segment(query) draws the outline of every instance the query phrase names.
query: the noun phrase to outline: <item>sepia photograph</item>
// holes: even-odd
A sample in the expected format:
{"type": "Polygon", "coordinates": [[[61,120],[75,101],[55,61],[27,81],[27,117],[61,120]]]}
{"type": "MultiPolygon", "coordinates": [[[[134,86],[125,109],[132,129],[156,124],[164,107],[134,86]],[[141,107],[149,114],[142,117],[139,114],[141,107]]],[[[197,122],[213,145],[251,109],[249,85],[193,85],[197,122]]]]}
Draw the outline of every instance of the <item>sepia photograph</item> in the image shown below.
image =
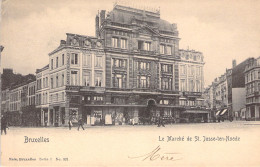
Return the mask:
{"type": "Polygon", "coordinates": [[[138,0],[129,1],[121,0],[0,0],[0,73],[1,151],[0,166],[117,166],[179,166],[210,167],[214,166],[233,167],[240,166],[257,167],[260,163],[260,20],[260,0],[254,0],[138,0]]]}

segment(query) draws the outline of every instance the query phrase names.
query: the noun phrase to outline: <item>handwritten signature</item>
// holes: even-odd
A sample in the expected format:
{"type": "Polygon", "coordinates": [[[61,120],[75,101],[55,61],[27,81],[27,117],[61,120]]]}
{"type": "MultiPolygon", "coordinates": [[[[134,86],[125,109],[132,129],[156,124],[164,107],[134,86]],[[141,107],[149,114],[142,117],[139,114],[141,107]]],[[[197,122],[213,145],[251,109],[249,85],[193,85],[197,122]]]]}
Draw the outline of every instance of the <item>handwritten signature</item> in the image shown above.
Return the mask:
{"type": "Polygon", "coordinates": [[[155,149],[148,153],[140,156],[132,157],[128,156],[128,158],[133,159],[142,159],[142,161],[148,160],[152,161],[157,160],[174,161],[181,160],[182,158],[183,157],[179,157],[181,153],[175,153],[177,152],[171,153],[161,153],[161,149],[160,145],[155,148],[155,149]]]}

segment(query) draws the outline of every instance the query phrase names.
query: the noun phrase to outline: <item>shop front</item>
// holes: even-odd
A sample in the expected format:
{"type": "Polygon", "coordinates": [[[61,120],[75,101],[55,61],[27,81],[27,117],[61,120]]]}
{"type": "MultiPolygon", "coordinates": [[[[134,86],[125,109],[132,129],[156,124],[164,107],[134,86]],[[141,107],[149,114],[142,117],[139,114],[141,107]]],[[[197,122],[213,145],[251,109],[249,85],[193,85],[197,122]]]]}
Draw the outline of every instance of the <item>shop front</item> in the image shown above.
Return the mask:
{"type": "Polygon", "coordinates": [[[82,113],[82,118],[84,122],[88,125],[94,126],[97,125],[124,125],[131,124],[134,122],[135,124],[139,123],[139,118],[138,114],[141,109],[145,107],[146,106],[128,105],[113,105],[109,104],[105,105],[90,105],[86,104],[83,108],[82,113]]]}
{"type": "Polygon", "coordinates": [[[210,111],[205,110],[193,109],[195,110],[191,109],[188,109],[183,112],[182,112],[180,116],[181,122],[192,123],[199,123],[203,122],[205,123],[209,121],[209,117],[210,111]]]}

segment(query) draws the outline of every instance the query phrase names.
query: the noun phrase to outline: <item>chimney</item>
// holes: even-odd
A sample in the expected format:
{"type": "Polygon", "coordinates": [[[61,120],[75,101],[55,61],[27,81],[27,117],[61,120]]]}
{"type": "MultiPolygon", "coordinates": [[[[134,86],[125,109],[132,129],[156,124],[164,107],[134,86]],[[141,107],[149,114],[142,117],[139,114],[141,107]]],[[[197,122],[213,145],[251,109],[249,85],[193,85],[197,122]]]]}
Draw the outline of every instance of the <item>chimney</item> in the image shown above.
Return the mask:
{"type": "Polygon", "coordinates": [[[232,60],[232,67],[233,69],[236,65],[236,60],[234,60],[236,59],[232,60]]]}
{"type": "Polygon", "coordinates": [[[101,10],[100,15],[100,27],[102,25],[105,19],[105,15],[106,11],[105,10],[101,10]]]}
{"type": "Polygon", "coordinates": [[[66,41],[65,40],[61,40],[60,43],[60,45],[66,45],[66,41]]]}
{"type": "Polygon", "coordinates": [[[96,15],[95,23],[96,31],[96,36],[98,39],[99,35],[99,17],[100,16],[96,15]]]}

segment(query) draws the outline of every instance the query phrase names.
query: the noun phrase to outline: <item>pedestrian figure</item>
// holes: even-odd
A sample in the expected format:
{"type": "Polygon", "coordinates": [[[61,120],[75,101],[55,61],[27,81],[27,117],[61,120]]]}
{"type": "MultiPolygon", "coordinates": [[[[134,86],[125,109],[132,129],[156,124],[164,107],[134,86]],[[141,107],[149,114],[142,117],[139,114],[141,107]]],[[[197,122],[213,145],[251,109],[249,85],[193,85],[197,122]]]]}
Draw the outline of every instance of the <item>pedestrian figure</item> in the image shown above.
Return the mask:
{"type": "Polygon", "coordinates": [[[135,125],[135,121],[133,117],[132,122],[133,127],[135,125]]]}
{"type": "Polygon", "coordinates": [[[162,116],[159,116],[158,121],[158,126],[159,128],[162,124],[163,127],[165,127],[162,116]]]}
{"type": "Polygon", "coordinates": [[[69,130],[71,130],[72,125],[73,127],[71,116],[69,119],[68,125],[69,123],[69,130]]]}
{"type": "Polygon", "coordinates": [[[82,127],[83,130],[85,130],[83,126],[83,124],[84,124],[82,119],[80,118],[78,122],[78,130],[79,132],[79,128],[82,127]]]}
{"type": "Polygon", "coordinates": [[[7,126],[7,122],[6,117],[5,118],[2,114],[1,121],[1,136],[4,130],[5,136],[7,134],[6,130],[7,126]]]}

